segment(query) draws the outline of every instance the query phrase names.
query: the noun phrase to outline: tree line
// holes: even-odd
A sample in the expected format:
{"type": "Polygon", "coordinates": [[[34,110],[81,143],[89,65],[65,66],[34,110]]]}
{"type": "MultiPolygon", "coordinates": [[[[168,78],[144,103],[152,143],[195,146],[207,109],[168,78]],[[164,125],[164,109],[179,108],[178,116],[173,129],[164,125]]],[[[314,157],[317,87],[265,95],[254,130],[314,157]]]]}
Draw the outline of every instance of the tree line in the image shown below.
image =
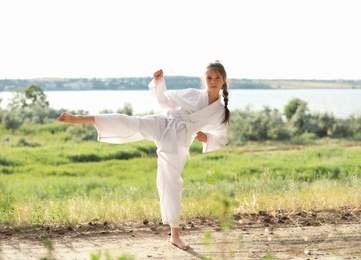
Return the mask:
{"type": "MultiPolygon", "coordinates": [[[[10,80],[6,79],[4,80],[0,80],[0,91],[11,91],[24,90],[24,86],[35,85],[41,87],[42,90],[47,91],[59,91],[82,90],[148,90],[148,83],[153,79],[150,77],[127,77],[125,78],[96,78],[64,79],[34,79],[28,80],[24,79],[10,80]]],[[[182,89],[192,87],[197,88],[202,85],[201,78],[199,77],[175,76],[166,76],[168,89],[182,89]]],[[[271,86],[261,82],[243,79],[232,79],[232,88],[239,89],[263,89],[271,88],[271,86]]]]}

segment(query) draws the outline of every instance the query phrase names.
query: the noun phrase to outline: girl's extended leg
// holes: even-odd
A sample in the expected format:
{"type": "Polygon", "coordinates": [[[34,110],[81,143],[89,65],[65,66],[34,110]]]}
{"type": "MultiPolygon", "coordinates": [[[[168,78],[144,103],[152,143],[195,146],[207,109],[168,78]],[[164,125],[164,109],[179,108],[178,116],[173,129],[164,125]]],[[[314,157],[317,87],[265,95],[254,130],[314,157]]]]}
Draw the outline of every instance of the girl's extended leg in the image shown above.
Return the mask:
{"type": "Polygon", "coordinates": [[[63,112],[58,118],[58,120],[65,123],[76,124],[86,123],[90,124],[94,124],[95,122],[94,116],[80,115],[75,115],[65,112],[63,112]]]}

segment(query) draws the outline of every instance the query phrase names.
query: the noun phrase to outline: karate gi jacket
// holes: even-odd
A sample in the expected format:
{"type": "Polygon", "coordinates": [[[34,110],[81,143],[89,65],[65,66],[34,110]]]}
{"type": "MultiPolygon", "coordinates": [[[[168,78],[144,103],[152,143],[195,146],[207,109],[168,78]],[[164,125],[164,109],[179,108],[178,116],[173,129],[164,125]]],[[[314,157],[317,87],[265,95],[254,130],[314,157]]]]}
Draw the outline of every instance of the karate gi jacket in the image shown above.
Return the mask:
{"type": "Polygon", "coordinates": [[[223,123],[225,115],[225,108],[221,101],[221,95],[217,100],[208,106],[208,93],[206,89],[203,90],[191,88],[172,91],[167,91],[164,76],[156,85],[153,79],[148,86],[152,94],[157,100],[161,107],[167,109],[168,124],[163,134],[160,144],[159,151],[164,151],[170,153],[177,153],[179,144],[188,149],[192,143],[198,131],[204,132],[207,136],[207,142],[203,143],[203,153],[213,151],[227,145],[227,140],[226,136],[228,124],[223,123]],[[178,138],[184,138],[184,141],[178,140],[178,138]]]}

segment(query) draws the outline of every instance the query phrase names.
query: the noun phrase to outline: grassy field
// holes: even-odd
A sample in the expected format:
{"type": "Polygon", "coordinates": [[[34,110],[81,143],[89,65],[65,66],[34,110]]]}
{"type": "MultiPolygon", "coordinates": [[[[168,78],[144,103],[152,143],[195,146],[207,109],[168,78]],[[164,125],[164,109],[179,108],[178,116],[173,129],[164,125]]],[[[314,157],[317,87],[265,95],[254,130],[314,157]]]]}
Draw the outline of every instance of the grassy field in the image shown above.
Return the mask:
{"type": "MultiPolygon", "coordinates": [[[[160,220],[159,200],[155,184],[156,172],[156,148],[152,142],[141,142],[123,145],[116,145],[80,140],[74,133],[77,127],[57,123],[44,125],[24,126],[14,134],[1,128],[0,137],[0,224],[9,224],[17,226],[33,224],[80,223],[96,219],[101,221],[152,220],[160,220]]],[[[221,150],[202,155],[200,143],[195,142],[191,148],[191,158],[187,163],[183,174],[184,184],[182,214],[183,219],[198,217],[219,217],[227,213],[253,212],[283,209],[291,210],[302,209],[325,209],[345,206],[358,207],[361,203],[361,143],[344,140],[324,139],[305,145],[297,145],[282,143],[248,143],[242,147],[229,146],[221,150]]]]}

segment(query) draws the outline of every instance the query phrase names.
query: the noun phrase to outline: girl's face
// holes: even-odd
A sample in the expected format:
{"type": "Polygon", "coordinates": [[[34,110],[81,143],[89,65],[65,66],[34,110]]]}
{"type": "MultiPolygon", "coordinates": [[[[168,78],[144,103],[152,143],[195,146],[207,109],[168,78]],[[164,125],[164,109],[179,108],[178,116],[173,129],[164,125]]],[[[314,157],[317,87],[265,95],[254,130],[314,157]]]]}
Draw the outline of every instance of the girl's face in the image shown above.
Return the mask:
{"type": "Polygon", "coordinates": [[[209,69],[206,73],[206,83],[208,92],[214,92],[219,93],[219,92],[222,88],[223,84],[225,83],[226,79],[222,77],[221,73],[214,69],[209,69]]]}

